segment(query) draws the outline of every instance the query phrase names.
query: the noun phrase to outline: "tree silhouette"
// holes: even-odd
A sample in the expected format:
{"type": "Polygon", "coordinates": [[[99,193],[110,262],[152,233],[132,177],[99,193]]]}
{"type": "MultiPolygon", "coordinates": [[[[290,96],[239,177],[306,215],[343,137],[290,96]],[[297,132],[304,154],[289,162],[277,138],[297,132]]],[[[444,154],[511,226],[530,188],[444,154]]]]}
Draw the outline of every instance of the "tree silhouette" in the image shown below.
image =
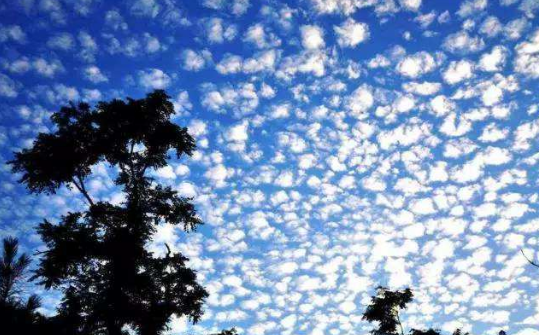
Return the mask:
{"type": "Polygon", "coordinates": [[[235,328],[232,328],[228,330],[222,330],[221,332],[214,334],[211,335],[236,335],[238,334],[235,328]]]}
{"type": "Polygon", "coordinates": [[[30,263],[30,258],[25,254],[18,256],[18,240],[14,238],[5,238],[3,241],[3,255],[0,259],[0,324],[3,330],[8,331],[15,330],[24,334],[33,332],[40,316],[35,310],[40,307],[40,300],[37,295],[32,295],[25,301],[20,297],[21,291],[20,285],[25,279],[25,272],[30,263]]]}
{"type": "MultiPolygon", "coordinates": [[[[400,311],[406,308],[407,304],[413,300],[413,292],[408,288],[401,291],[396,290],[392,291],[380,285],[377,289],[376,295],[371,297],[371,303],[367,308],[363,315],[363,320],[370,322],[378,322],[378,328],[371,331],[372,335],[404,335],[405,333],[400,317],[400,311]]],[[[413,328],[409,331],[409,335],[441,335],[440,330],[433,329],[423,330],[413,328]]],[[[463,333],[459,328],[453,332],[453,335],[471,335],[468,333],[463,333]]],[[[499,335],[506,335],[503,331],[499,335]]]]}
{"type": "Polygon", "coordinates": [[[378,328],[371,331],[372,335],[389,335],[398,334],[397,327],[399,327],[401,335],[404,335],[404,330],[401,323],[399,313],[400,310],[405,308],[408,303],[412,301],[413,295],[410,289],[408,288],[403,291],[391,291],[387,288],[380,286],[377,289],[377,294],[371,298],[371,303],[367,308],[363,315],[363,319],[369,322],[378,322],[379,326],[378,328]]]}
{"type": "Polygon", "coordinates": [[[426,330],[427,331],[421,330],[413,329],[410,331],[410,335],[441,335],[440,331],[432,329],[426,330]]]}
{"type": "Polygon", "coordinates": [[[158,184],[148,174],[150,170],[165,166],[171,152],[178,158],[192,153],[195,148],[194,140],[185,129],[171,122],[170,118],[174,112],[173,106],[164,91],[155,91],[142,99],[113,100],[109,102],[100,102],[94,110],[84,103],[63,107],[50,118],[56,127],[55,132],[39,134],[32,147],[18,152],[10,163],[14,172],[21,173],[21,180],[31,192],[53,194],[62,186],[75,187],[85,198],[88,205],[87,211],[66,213],[57,225],[45,220],[37,229],[47,247],[43,253],[34,277],[47,288],[63,289],[64,297],[58,312],[58,320],[63,320],[63,327],[82,334],[102,334],[115,335],[126,334],[125,327],[129,326],[141,335],[162,334],[172,315],[183,316],[196,324],[203,312],[202,306],[208,294],[197,282],[196,273],[185,265],[188,259],[179,253],[174,253],[167,247],[166,257],[157,257],[146,249],[158,224],[165,223],[182,226],[185,231],[194,230],[201,222],[190,200],[179,196],[176,191],[158,184]],[[99,163],[106,163],[119,171],[114,183],[124,192],[125,200],[119,205],[93,199],[85,184],[92,174],[92,167],[99,163]]]}

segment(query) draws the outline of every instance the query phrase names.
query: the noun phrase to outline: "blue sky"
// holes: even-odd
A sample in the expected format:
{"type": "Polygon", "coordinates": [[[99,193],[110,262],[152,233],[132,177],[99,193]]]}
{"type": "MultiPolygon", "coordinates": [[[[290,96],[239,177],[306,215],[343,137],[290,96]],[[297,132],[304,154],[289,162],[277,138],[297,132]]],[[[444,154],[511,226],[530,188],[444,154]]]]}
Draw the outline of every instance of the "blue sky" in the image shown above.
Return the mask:
{"type": "MultiPolygon", "coordinates": [[[[214,0],[184,1],[162,0],[108,1],[94,0],[8,0],[0,3],[0,235],[17,235],[28,253],[43,247],[33,228],[35,224],[84,207],[83,198],[66,188],[54,196],[30,196],[5,164],[12,152],[28,146],[39,132],[51,130],[49,115],[68,101],[96,102],[117,97],[140,98],[153,89],[166,89],[176,105],[175,121],[189,128],[199,145],[192,158],[171,162],[170,167],[152,172],[160,182],[173,186],[183,195],[192,196],[206,225],[196,233],[188,234],[162,224],[150,248],[162,254],[165,241],[189,257],[211,294],[203,321],[195,327],[174,319],[171,334],[204,332],[232,326],[249,335],[294,334],[322,335],[367,334],[371,327],[360,320],[363,311],[377,284],[413,288],[417,297],[405,316],[407,326],[432,326],[448,332],[460,326],[475,333],[494,334],[502,327],[517,335],[539,335],[539,269],[530,268],[520,253],[522,247],[529,257],[539,257],[537,206],[539,111],[537,89],[539,74],[539,3],[535,0],[300,0],[296,1],[214,0]]],[[[107,165],[96,166],[89,190],[94,197],[119,203],[122,197],[112,185],[113,171],[107,165]]],[[[44,291],[46,312],[53,312],[59,295],[44,291]]]]}

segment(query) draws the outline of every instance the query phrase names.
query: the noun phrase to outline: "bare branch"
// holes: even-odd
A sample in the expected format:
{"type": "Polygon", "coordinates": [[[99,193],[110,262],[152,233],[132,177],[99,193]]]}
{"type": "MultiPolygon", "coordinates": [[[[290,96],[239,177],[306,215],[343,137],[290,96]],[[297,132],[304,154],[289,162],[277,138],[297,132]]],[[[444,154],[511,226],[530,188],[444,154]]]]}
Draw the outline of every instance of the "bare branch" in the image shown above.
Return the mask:
{"type": "Polygon", "coordinates": [[[523,250],[522,248],[521,251],[522,254],[530,264],[534,266],[539,268],[539,264],[535,262],[526,256],[526,255],[523,250]]]}
{"type": "Polygon", "coordinates": [[[95,205],[92,199],[88,193],[85,187],[84,182],[80,175],[78,173],[77,178],[79,182],[79,183],[73,178],[72,177],[72,182],[81,193],[86,199],[91,206],[95,205]]]}

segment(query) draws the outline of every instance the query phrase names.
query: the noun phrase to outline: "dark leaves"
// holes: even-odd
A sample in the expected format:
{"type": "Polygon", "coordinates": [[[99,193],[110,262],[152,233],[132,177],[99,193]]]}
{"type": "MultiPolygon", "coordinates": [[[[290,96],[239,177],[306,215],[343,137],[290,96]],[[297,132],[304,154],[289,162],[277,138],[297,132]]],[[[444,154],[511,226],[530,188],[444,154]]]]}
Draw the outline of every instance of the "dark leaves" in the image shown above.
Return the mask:
{"type": "Polygon", "coordinates": [[[214,334],[211,335],[236,335],[238,334],[235,328],[232,328],[228,330],[222,330],[221,332],[214,334]]]}
{"type": "Polygon", "coordinates": [[[19,333],[28,334],[36,333],[36,328],[34,328],[39,317],[36,309],[40,307],[40,300],[38,296],[32,295],[25,301],[21,300],[19,286],[25,279],[25,271],[30,263],[29,257],[25,254],[18,256],[18,240],[14,238],[7,238],[3,240],[3,255],[0,261],[0,325],[2,325],[2,331],[6,331],[15,330],[19,333]]]}
{"type": "Polygon", "coordinates": [[[373,335],[398,334],[397,326],[400,326],[399,313],[398,315],[400,309],[404,309],[409,302],[412,301],[413,295],[410,289],[406,289],[402,291],[391,291],[388,289],[381,286],[377,288],[377,295],[371,298],[371,303],[367,308],[363,315],[363,319],[372,322],[378,322],[379,326],[378,328],[371,331],[373,335]]]}
{"type": "Polygon", "coordinates": [[[119,100],[99,103],[97,109],[91,110],[87,104],[72,105],[62,108],[51,117],[58,130],[51,134],[40,134],[31,149],[25,149],[15,154],[15,158],[10,163],[14,172],[22,173],[21,182],[25,183],[32,192],[43,192],[54,193],[60,186],[70,183],[76,178],[84,179],[89,175],[91,167],[102,160],[114,165],[128,168],[140,178],[146,169],[150,167],[158,168],[166,165],[167,153],[172,148],[178,157],[184,154],[190,155],[195,147],[194,139],[188,134],[187,129],[178,126],[170,121],[170,117],[174,111],[168,96],[162,91],[154,91],[144,99],[136,100],[130,99],[126,102],[119,100]],[[144,148],[143,152],[133,153],[135,146],[144,148]]]}
{"type": "Polygon", "coordinates": [[[63,288],[64,298],[51,327],[58,333],[73,334],[100,334],[117,335],[124,334],[123,327],[130,324],[140,335],[155,335],[163,332],[172,315],[185,316],[193,322],[198,322],[203,313],[203,304],[208,294],[198,283],[196,273],[186,266],[187,259],[179,253],[169,253],[163,258],[155,257],[145,249],[159,223],[182,225],[185,231],[194,230],[201,222],[190,199],[182,198],[171,188],[158,186],[147,174],[149,170],[165,166],[171,150],[179,158],[184,154],[191,155],[195,147],[194,139],[188,134],[187,130],[171,122],[170,118],[174,111],[168,96],[162,91],[156,91],[141,99],[114,100],[101,103],[93,111],[86,103],[62,108],[51,117],[57,128],[52,134],[40,134],[32,147],[15,154],[15,158],[11,163],[14,171],[22,174],[21,180],[31,191],[53,193],[63,185],[74,185],[85,197],[90,205],[87,211],[64,215],[58,225],[46,221],[39,225],[38,231],[47,247],[43,253],[34,277],[48,288],[63,288]],[[91,173],[94,165],[102,161],[118,168],[119,173],[116,184],[122,188],[126,199],[123,204],[117,205],[93,200],[86,190],[84,183],[91,173]]]}
{"type": "Polygon", "coordinates": [[[441,335],[440,331],[432,329],[426,330],[421,330],[413,329],[410,331],[410,335],[441,335]]]}
{"type": "Polygon", "coordinates": [[[17,285],[23,278],[24,273],[30,262],[29,258],[25,253],[17,257],[18,251],[18,239],[8,237],[3,240],[3,256],[0,260],[0,303],[7,303],[13,300],[18,293],[17,285]]]}

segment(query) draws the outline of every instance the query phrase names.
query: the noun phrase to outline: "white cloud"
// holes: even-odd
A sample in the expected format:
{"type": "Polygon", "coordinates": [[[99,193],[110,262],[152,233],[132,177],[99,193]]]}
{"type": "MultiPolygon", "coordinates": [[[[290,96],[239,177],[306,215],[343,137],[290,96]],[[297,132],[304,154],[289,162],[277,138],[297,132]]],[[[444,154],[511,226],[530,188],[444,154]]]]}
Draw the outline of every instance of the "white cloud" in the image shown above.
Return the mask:
{"type": "Polygon", "coordinates": [[[366,112],[373,106],[374,102],[374,98],[370,89],[366,86],[360,86],[349,95],[346,99],[346,108],[351,115],[359,119],[362,119],[366,117],[366,112]]]}
{"type": "Polygon", "coordinates": [[[455,103],[445,96],[443,95],[438,95],[430,101],[430,106],[435,115],[439,116],[443,116],[448,114],[449,112],[454,111],[456,107],[455,103]]]}
{"type": "Polygon", "coordinates": [[[138,72],[139,80],[139,84],[143,87],[147,89],[163,89],[169,86],[171,79],[168,75],[161,70],[156,68],[144,70],[138,72]]]}
{"type": "Polygon", "coordinates": [[[255,45],[257,48],[262,49],[274,47],[277,47],[281,45],[281,41],[275,34],[267,32],[267,28],[261,23],[257,23],[249,27],[245,33],[243,39],[246,42],[255,45]]]}
{"type": "Polygon", "coordinates": [[[408,10],[412,11],[416,11],[421,7],[422,1],[423,0],[399,0],[400,3],[402,7],[408,10]]]}
{"type": "Polygon", "coordinates": [[[462,60],[460,61],[452,61],[446,69],[444,73],[443,72],[443,77],[446,83],[453,85],[461,82],[465,80],[470,79],[473,75],[474,64],[470,61],[466,60],[462,60]]]}
{"type": "Polygon", "coordinates": [[[507,23],[504,28],[504,34],[507,39],[512,40],[516,40],[520,39],[525,31],[530,27],[530,23],[528,22],[526,18],[522,17],[523,18],[515,19],[507,23]]]}
{"type": "Polygon", "coordinates": [[[108,79],[100,70],[97,66],[88,66],[84,71],[85,77],[89,80],[94,83],[104,82],[108,81],[108,79]]]}
{"type": "Polygon", "coordinates": [[[425,215],[432,214],[436,212],[432,199],[428,198],[424,198],[415,201],[411,204],[410,209],[413,213],[420,215],[425,215]]]}
{"type": "Polygon", "coordinates": [[[62,64],[58,60],[54,60],[48,61],[42,58],[37,58],[32,61],[32,65],[36,72],[45,77],[53,78],[57,73],[64,72],[64,68],[62,64]]]}
{"type": "Polygon", "coordinates": [[[480,32],[484,35],[490,38],[493,38],[499,35],[503,30],[503,26],[502,24],[497,17],[493,16],[488,16],[483,22],[480,28],[480,32]]]}
{"type": "Polygon", "coordinates": [[[311,74],[316,77],[322,77],[326,72],[326,66],[327,58],[326,54],[320,51],[308,51],[295,56],[288,56],[283,58],[278,69],[275,74],[278,79],[290,80],[295,77],[298,73],[311,74]]]}
{"type": "Polygon", "coordinates": [[[16,83],[10,78],[7,76],[0,73],[0,96],[2,96],[10,98],[14,98],[18,96],[18,92],[16,83]]]}
{"type": "Polygon", "coordinates": [[[497,85],[491,84],[484,90],[481,96],[482,101],[485,106],[491,106],[495,105],[501,101],[503,97],[503,91],[497,85]]]}
{"type": "Polygon", "coordinates": [[[483,142],[496,142],[500,140],[505,139],[508,135],[509,131],[506,129],[499,129],[497,125],[495,123],[491,123],[484,128],[479,140],[483,142]]]}
{"type": "Polygon", "coordinates": [[[303,47],[310,50],[323,48],[325,45],[323,29],[315,25],[305,25],[300,28],[301,34],[302,43],[303,47]]]}
{"type": "Polygon", "coordinates": [[[211,54],[207,51],[198,52],[194,50],[190,49],[185,49],[182,54],[182,59],[183,63],[182,65],[183,69],[190,71],[198,71],[202,69],[206,66],[207,61],[211,60],[211,54]]]}
{"type": "Polygon", "coordinates": [[[50,48],[57,49],[65,51],[71,50],[75,45],[74,43],[74,39],[72,35],[68,33],[59,33],[49,38],[47,44],[50,48]]]}
{"type": "Polygon", "coordinates": [[[229,24],[220,18],[211,18],[205,22],[206,36],[209,42],[218,44],[233,40],[237,35],[237,27],[233,24],[229,24]]]}
{"type": "Polygon", "coordinates": [[[435,60],[433,56],[427,52],[420,52],[406,57],[399,62],[396,68],[397,72],[404,76],[412,78],[416,78],[426,73],[433,71],[437,65],[435,60]]]}
{"type": "Polygon", "coordinates": [[[246,13],[250,6],[250,0],[234,0],[232,4],[231,12],[235,15],[238,16],[240,16],[246,13]]]}
{"type": "Polygon", "coordinates": [[[17,25],[13,25],[7,26],[0,25],[0,42],[13,41],[20,43],[24,43],[26,40],[26,34],[22,29],[21,27],[17,25]]]}
{"type": "Polygon", "coordinates": [[[283,318],[280,323],[283,327],[288,329],[292,329],[296,323],[297,318],[296,317],[294,314],[292,314],[283,318]]]}
{"type": "Polygon", "coordinates": [[[507,56],[507,49],[502,46],[495,46],[490,53],[484,53],[481,57],[479,61],[478,68],[483,71],[492,72],[496,72],[502,70],[506,60],[507,56]]]}
{"type": "Polygon", "coordinates": [[[226,86],[218,88],[210,84],[203,85],[203,93],[201,97],[201,102],[202,106],[212,111],[220,113],[225,113],[230,109],[236,117],[247,115],[254,111],[259,106],[259,98],[254,85],[250,83],[240,83],[235,86],[226,86]]]}
{"type": "Polygon", "coordinates": [[[467,31],[461,31],[447,36],[444,41],[443,46],[447,51],[458,54],[463,54],[474,53],[482,50],[485,46],[485,42],[478,36],[474,37],[470,36],[467,31]]]}
{"type": "Polygon", "coordinates": [[[539,335],[539,330],[538,330],[531,328],[526,328],[521,330],[518,332],[514,334],[516,335],[539,335]]]}
{"type": "Polygon", "coordinates": [[[223,187],[226,185],[225,181],[230,175],[229,171],[224,165],[220,164],[219,164],[207,170],[207,172],[203,175],[212,182],[215,187],[223,187]]]}
{"type": "Polygon", "coordinates": [[[539,28],[529,36],[528,40],[519,44],[515,47],[516,55],[514,62],[515,71],[527,76],[534,78],[539,78],[539,28]]]}
{"type": "Polygon", "coordinates": [[[242,71],[243,64],[243,60],[241,56],[230,54],[226,54],[223,58],[216,66],[216,70],[220,73],[225,75],[228,74],[232,74],[237,73],[242,71]]]}
{"type": "Polygon", "coordinates": [[[267,50],[256,53],[253,57],[246,59],[243,63],[243,71],[246,73],[255,73],[264,71],[273,72],[278,60],[279,54],[275,49],[270,49],[272,50],[267,50]]]}
{"type": "Polygon", "coordinates": [[[488,4],[488,0],[467,0],[462,3],[461,4],[457,14],[462,17],[467,17],[473,14],[475,14],[482,11],[486,8],[488,4]]]}
{"type": "Polygon", "coordinates": [[[339,26],[334,26],[334,30],[337,36],[337,40],[338,44],[342,47],[354,47],[361,43],[366,41],[369,37],[369,28],[367,24],[359,22],[354,21],[353,19],[349,18],[339,26]]]}
{"type": "Polygon", "coordinates": [[[249,125],[247,122],[243,122],[239,124],[228,129],[227,134],[226,133],[227,140],[237,142],[244,142],[249,138],[248,131],[249,125]]]}
{"type": "Polygon", "coordinates": [[[229,11],[236,16],[240,16],[246,13],[250,6],[250,0],[235,0],[231,1],[219,0],[203,0],[201,4],[205,7],[216,10],[225,10],[229,11]]]}
{"type": "Polygon", "coordinates": [[[411,93],[418,95],[426,96],[435,94],[441,90],[442,86],[440,83],[432,82],[409,82],[402,85],[403,88],[406,92],[411,93]]]}

